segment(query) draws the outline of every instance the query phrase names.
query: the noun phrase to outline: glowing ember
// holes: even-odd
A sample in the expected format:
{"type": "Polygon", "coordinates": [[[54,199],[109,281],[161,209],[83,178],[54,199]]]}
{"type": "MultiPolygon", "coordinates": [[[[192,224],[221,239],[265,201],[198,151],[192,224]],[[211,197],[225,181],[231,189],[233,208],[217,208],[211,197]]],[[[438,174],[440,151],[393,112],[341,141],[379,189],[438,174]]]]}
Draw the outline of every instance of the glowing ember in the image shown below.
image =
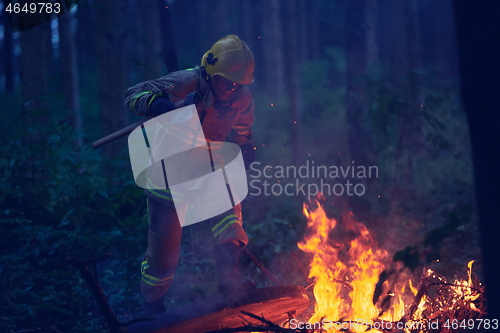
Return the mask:
{"type": "Polygon", "coordinates": [[[428,332],[436,327],[430,326],[433,319],[442,331],[446,331],[446,321],[478,319],[484,312],[483,289],[472,275],[472,260],[468,266],[467,279],[458,279],[452,283],[447,283],[445,278],[429,269],[416,288],[407,274],[405,268],[392,261],[387,251],[380,248],[365,226],[354,220],[352,213],[345,214],[340,222],[329,218],[317,200],[303,207],[303,213],[307,217],[309,234],[298,245],[301,250],[312,255],[309,277],[315,280],[313,291],[316,303],[313,315],[308,321],[313,329],[319,332],[320,328],[327,332],[351,331],[358,332],[370,331],[375,332],[397,330],[409,332],[428,332]],[[311,325],[315,323],[324,323],[320,327],[311,325]],[[356,323],[347,327],[340,324],[356,323]]]}

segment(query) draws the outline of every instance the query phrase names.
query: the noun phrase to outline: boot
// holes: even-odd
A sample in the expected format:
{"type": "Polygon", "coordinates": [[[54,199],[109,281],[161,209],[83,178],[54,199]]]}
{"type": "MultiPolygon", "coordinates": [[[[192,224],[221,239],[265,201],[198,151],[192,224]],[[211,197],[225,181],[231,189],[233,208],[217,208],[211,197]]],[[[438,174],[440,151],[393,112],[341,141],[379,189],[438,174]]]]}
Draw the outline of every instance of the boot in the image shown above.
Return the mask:
{"type": "Polygon", "coordinates": [[[153,317],[156,315],[166,312],[166,307],[165,309],[164,301],[165,297],[163,296],[157,300],[151,303],[144,301],[143,306],[143,316],[146,317],[153,317]]]}
{"type": "Polygon", "coordinates": [[[235,243],[230,242],[222,244],[216,244],[213,248],[213,252],[219,276],[218,290],[221,295],[225,296],[232,293],[256,289],[256,284],[250,278],[242,276],[240,272],[240,261],[244,253],[243,248],[235,243]]]}

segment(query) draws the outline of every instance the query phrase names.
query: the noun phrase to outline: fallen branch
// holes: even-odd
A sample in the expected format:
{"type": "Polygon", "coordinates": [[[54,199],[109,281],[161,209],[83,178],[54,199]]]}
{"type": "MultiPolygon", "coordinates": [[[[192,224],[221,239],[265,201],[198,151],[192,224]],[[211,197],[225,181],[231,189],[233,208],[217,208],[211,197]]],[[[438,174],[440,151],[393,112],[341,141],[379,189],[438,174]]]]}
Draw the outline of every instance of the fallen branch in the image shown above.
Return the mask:
{"type": "Polygon", "coordinates": [[[244,314],[252,318],[259,320],[268,325],[271,327],[277,328],[281,328],[281,327],[266,319],[262,316],[258,316],[249,312],[241,311],[244,314]]]}
{"type": "Polygon", "coordinates": [[[87,283],[98,305],[101,312],[109,326],[109,328],[111,333],[126,333],[126,329],[124,329],[122,323],[118,320],[116,316],[112,310],[104,293],[101,287],[97,281],[94,275],[87,265],[88,260],[86,261],[81,261],[74,257],[71,256],[67,258],[67,262],[73,266],[78,269],[83,276],[87,283]]]}
{"type": "Polygon", "coordinates": [[[129,321],[125,323],[121,323],[113,312],[103,291],[96,278],[87,265],[87,264],[106,259],[111,255],[107,254],[101,257],[93,258],[83,261],[71,256],[66,259],[67,263],[78,269],[83,276],[89,287],[96,301],[103,316],[108,324],[110,333],[127,333],[125,326],[144,321],[154,320],[156,318],[140,318],[129,321]]]}

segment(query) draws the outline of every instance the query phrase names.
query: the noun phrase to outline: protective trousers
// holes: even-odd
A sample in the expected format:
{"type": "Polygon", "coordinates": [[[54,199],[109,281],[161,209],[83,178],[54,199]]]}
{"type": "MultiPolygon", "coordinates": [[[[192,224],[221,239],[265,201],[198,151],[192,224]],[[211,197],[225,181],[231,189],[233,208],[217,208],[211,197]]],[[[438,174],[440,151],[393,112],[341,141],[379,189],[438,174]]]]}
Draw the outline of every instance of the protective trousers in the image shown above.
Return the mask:
{"type": "MultiPolygon", "coordinates": [[[[145,301],[151,303],[157,300],[167,292],[174,278],[174,274],[178,263],[180,252],[182,231],[174,205],[170,205],[155,199],[148,196],[148,216],[149,220],[148,241],[148,247],[141,266],[141,292],[145,301]]],[[[211,227],[215,240],[215,244],[221,244],[233,240],[237,240],[246,245],[248,242],[248,237],[242,227],[241,204],[226,212],[210,219],[211,227]]]]}

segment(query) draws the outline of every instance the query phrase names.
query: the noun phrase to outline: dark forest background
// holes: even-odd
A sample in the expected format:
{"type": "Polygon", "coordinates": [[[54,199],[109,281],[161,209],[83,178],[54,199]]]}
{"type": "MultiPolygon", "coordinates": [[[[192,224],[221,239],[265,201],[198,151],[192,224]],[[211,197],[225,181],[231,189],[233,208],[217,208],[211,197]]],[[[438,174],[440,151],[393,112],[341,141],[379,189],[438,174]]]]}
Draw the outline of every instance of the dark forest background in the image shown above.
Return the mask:
{"type": "MultiPolygon", "coordinates": [[[[123,92],[131,85],[199,64],[203,54],[217,40],[229,34],[237,34],[251,47],[256,59],[255,81],[251,86],[256,106],[254,134],[258,162],[264,165],[302,165],[307,161],[325,165],[378,165],[380,177],[366,180],[366,193],[362,196],[327,196],[322,201],[330,216],[337,218],[350,209],[391,254],[406,249],[408,264],[417,272],[429,264],[447,276],[464,271],[466,261],[479,258],[470,148],[467,124],[459,98],[458,58],[451,0],[335,0],[243,0],[239,1],[83,0],[70,13],[41,26],[13,34],[3,7],[0,34],[0,208],[0,289],[0,327],[9,333],[39,327],[49,332],[94,331],[106,326],[82,276],[64,261],[69,254],[84,259],[110,253],[112,257],[93,266],[118,318],[125,321],[139,315],[139,264],[147,244],[146,202],[142,190],[134,184],[125,138],[94,151],[90,143],[139,119],[125,112],[122,101],[123,92]]],[[[307,259],[295,246],[307,231],[301,210],[306,197],[248,196],[244,202],[244,225],[251,239],[249,248],[283,282],[307,285],[307,259]]],[[[184,228],[182,254],[175,283],[168,295],[170,308],[216,295],[217,276],[211,250],[208,225],[202,223],[184,228]]],[[[263,287],[265,281],[252,266],[248,272],[263,287]]]]}

